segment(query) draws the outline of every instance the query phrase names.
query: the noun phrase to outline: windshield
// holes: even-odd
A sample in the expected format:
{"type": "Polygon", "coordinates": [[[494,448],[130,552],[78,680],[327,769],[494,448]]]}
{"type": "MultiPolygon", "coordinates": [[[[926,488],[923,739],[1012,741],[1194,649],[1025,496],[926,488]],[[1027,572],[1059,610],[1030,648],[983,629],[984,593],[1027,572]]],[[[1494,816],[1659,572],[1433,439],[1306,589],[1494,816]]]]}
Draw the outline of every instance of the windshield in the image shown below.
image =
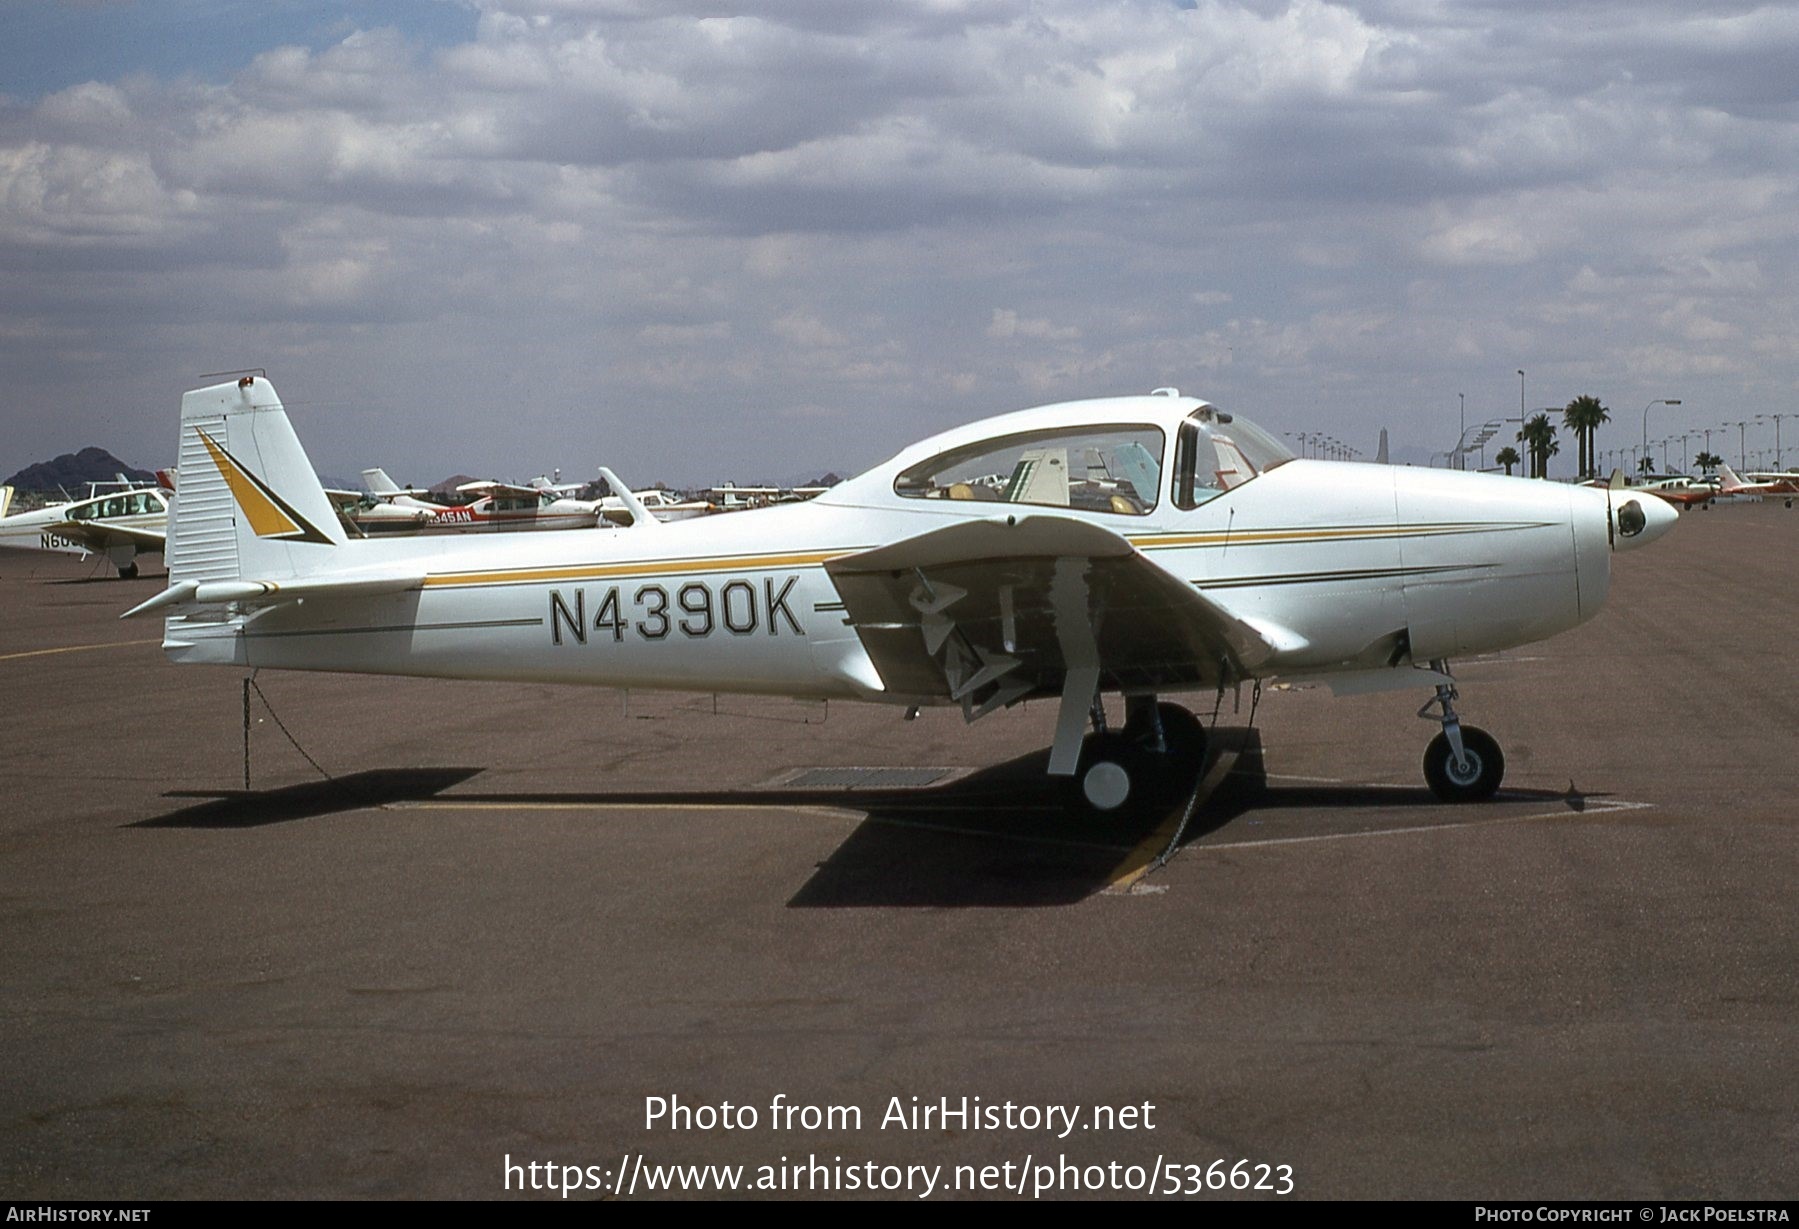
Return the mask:
{"type": "Polygon", "coordinates": [[[965,500],[1061,507],[1095,512],[1143,516],[1155,507],[1158,497],[1164,436],[1160,428],[1145,424],[1107,425],[1022,433],[987,440],[938,455],[903,471],[895,481],[895,493],[907,498],[965,500]]]}
{"type": "Polygon", "coordinates": [[[1292,454],[1276,439],[1252,423],[1204,405],[1181,424],[1177,438],[1173,501],[1180,509],[1190,509],[1294,458],[1292,454]]]}

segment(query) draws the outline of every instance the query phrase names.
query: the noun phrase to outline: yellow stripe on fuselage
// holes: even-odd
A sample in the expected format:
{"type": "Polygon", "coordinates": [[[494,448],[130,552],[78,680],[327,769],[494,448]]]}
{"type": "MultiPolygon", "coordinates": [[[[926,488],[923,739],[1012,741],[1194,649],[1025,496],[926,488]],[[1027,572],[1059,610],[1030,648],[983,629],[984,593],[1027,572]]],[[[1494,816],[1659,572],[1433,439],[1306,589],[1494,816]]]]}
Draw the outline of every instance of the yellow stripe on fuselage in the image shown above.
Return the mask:
{"type": "Polygon", "coordinates": [[[480,586],[610,579],[637,576],[662,576],[672,574],[702,574],[816,566],[856,552],[852,550],[772,555],[655,560],[451,573],[428,576],[423,583],[425,588],[480,586]]]}
{"type": "MultiPolygon", "coordinates": [[[[425,577],[423,588],[473,587],[581,581],[688,574],[692,575],[817,566],[869,549],[858,547],[838,550],[780,554],[662,559],[444,573],[425,577]]],[[[1526,527],[1520,524],[1455,523],[1439,525],[1383,525],[1171,534],[1133,535],[1126,540],[1140,550],[1233,545],[1298,543],[1463,533],[1526,527]]]]}

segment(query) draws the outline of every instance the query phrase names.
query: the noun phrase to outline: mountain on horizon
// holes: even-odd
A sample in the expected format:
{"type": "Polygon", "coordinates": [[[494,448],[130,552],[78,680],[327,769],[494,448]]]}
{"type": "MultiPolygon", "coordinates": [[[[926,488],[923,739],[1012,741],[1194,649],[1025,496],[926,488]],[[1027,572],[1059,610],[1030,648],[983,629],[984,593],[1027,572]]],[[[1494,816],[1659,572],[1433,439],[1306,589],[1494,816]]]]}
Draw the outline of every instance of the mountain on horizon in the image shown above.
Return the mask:
{"type": "Polygon", "coordinates": [[[65,491],[72,497],[85,495],[87,482],[112,482],[122,473],[130,480],[147,483],[155,482],[155,473],[129,466],[104,449],[91,446],[74,453],[63,454],[51,460],[31,464],[5,479],[3,485],[9,485],[22,492],[46,492],[65,491]]]}

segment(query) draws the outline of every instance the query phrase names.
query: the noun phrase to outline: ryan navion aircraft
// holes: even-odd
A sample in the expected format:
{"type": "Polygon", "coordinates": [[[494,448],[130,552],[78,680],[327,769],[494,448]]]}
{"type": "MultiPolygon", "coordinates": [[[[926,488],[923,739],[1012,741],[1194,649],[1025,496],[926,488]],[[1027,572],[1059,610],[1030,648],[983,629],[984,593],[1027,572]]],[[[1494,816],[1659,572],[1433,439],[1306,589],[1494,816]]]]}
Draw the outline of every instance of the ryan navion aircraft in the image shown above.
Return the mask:
{"type": "Polygon", "coordinates": [[[1250,422],[1176,391],[1052,405],[996,417],[936,435],[806,503],[663,525],[639,508],[625,532],[348,539],[268,380],[248,376],[184,394],[179,442],[180,488],[170,526],[168,589],[127,614],[164,614],[166,654],[183,663],[731,692],[960,707],[969,722],[1030,697],[1058,700],[1049,773],[1076,781],[1087,806],[1107,812],[1195,767],[1205,736],[1197,718],[1159,696],[1272,678],[1327,680],[1337,691],[1432,688],[1423,712],[1442,725],[1423,761],[1428,785],[1444,800],[1482,799],[1499,788],[1504,759],[1494,738],[1459,721],[1449,659],[1539,641],[1593,617],[1607,593],[1612,553],[1652,541],[1678,519],[1669,504],[1623,489],[1596,489],[1478,474],[1299,459],[1250,422]],[[1122,694],[1125,723],[1107,728],[1103,696],[1122,694]]]}

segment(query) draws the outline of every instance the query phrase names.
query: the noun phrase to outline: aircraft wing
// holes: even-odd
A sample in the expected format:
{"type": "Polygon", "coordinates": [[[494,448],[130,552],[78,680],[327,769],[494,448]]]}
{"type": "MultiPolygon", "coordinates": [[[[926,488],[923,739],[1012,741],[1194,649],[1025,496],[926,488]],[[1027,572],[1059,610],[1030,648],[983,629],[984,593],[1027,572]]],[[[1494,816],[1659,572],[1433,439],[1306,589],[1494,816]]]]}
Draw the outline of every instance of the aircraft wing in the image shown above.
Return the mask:
{"type": "Polygon", "coordinates": [[[539,498],[543,492],[538,488],[490,480],[479,480],[459,485],[456,489],[460,492],[502,497],[539,498]]]}
{"type": "Polygon", "coordinates": [[[73,542],[78,542],[92,552],[102,552],[111,547],[130,545],[145,551],[161,551],[166,543],[166,530],[129,526],[101,521],[66,519],[42,526],[44,531],[73,542]]]}
{"type": "Polygon", "coordinates": [[[826,565],[845,603],[846,614],[890,692],[960,700],[971,716],[1027,695],[1058,691],[1072,671],[1092,671],[1110,685],[1154,687],[1209,686],[1250,675],[1279,652],[1305,647],[1291,631],[1240,617],[1144,556],[1119,534],[1084,521],[1058,515],[1025,515],[964,522],[834,560],[826,565]]]}

